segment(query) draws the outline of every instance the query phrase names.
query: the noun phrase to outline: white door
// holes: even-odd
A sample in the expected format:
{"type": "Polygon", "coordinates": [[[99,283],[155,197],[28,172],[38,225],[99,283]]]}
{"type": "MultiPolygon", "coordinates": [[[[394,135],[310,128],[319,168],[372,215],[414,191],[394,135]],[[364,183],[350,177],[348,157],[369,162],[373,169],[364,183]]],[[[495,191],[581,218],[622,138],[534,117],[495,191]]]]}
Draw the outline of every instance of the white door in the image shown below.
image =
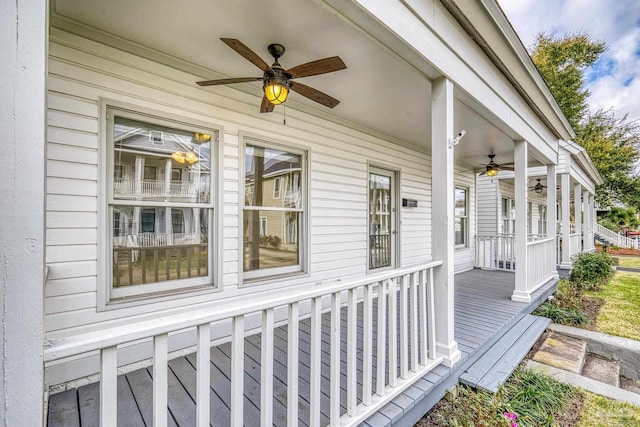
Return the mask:
{"type": "Polygon", "coordinates": [[[368,217],[369,231],[369,240],[368,244],[369,256],[369,269],[388,268],[395,268],[396,246],[396,225],[395,172],[377,168],[370,168],[368,181],[369,191],[369,213],[368,217]]]}

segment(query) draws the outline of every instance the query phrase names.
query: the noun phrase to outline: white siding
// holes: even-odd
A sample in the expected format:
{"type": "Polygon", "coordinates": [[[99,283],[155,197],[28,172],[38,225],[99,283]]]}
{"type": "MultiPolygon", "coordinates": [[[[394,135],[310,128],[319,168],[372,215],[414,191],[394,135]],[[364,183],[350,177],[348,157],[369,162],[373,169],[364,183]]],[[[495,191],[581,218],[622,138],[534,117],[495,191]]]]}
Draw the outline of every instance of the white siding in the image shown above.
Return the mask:
{"type": "Polygon", "coordinates": [[[476,182],[477,194],[477,235],[494,235],[498,233],[498,223],[500,211],[500,199],[498,193],[498,184],[499,180],[491,177],[483,176],[477,178],[476,182]]]}
{"type": "MultiPolygon", "coordinates": [[[[199,88],[193,83],[200,78],[55,30],[51,38],[49,66],[46,263],[50,268],[45,290],[45,325],[47,338],[51,339],[129,322],[132,318],[143,319],[187,309],[192,304],[207,304],[214,307],[229,298],[293,286],[315,286],[365,275],[367,267],[367,168],[369,164],[398,170],[401,179],[399,197],[417,199],[418,208],[400,208],[400,262],[405,266],[429,261],[431,252],[430,158],[425,154],[287,108],[287,125],[282,125],[280,114],[258,114],[259,98],[225,88],[213,91],[199,88]],[[218,269],[222,269],[221,292],[161,299],[149,299],[146,304],[100,311],[96,296],[108,283],[98,275],[97,250],[107,237],[98,233],[98,215],[105,202],[98,200],[98,184],[103,166],[99,164],[100,126],[104,118],[99,116],[99,99],[107,99],[147,111],[155,111],[163,117],[210,124],[224,129],[221,135],[224,169],[219,175],[224,204],[215,208],[222,211],[222,222],[215,238],[222,239],[222,252],[218,269]],[[309,150],[309,184],[310,260],[308,275],[245,286],[239,283],[240,252],[239,190],[240,132],[247,132],[262,138],[309,150]]],[[[472,175],[460,178],[473,189],[472,175]]],[[[469,212],[476,211],[473,203],[469,212]]]]}

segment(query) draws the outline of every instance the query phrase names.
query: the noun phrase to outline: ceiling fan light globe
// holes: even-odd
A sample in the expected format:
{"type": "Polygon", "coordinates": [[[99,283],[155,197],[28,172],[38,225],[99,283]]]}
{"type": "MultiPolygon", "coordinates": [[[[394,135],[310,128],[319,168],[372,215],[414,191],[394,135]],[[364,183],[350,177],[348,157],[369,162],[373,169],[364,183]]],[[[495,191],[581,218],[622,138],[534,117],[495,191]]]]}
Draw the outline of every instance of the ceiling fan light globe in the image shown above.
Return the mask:
{"type": "Polygon", "coordinates": [[[288,96],[289,90],[288,84],[280,79],[275,78],[267,80],[264,86],[264,92],[266,97],[269,102],[275,105],[281,104],[285,102],[288,96]]]}
{"type": "Polygon", "coordinates": [[[497,176],[498,172],[498,169],[496,168],[488,168],[486,172],[486,175],[490,177],[494,177],[497,176]]]}
{"type": "Polygon", "coordinates": [[[543,193],[543,189],[542,185],[538,184],[537,184],[534,189],[535,193],[539,194],[543,193]]]}
{"type": "Polygon", "coordinates": [[[185,157],[183,153],[179,152],[174,152],[171,154],[171,158],[177,162],[180,163],[185,163],[185,157]]]}
{"type": "Polygon", "coordinates": [[[198,161],[198,156],[192,151],[190,151],[185,154],[185,158],[186,162],[190,163],[190,164],[194,163],[198,161]]]}

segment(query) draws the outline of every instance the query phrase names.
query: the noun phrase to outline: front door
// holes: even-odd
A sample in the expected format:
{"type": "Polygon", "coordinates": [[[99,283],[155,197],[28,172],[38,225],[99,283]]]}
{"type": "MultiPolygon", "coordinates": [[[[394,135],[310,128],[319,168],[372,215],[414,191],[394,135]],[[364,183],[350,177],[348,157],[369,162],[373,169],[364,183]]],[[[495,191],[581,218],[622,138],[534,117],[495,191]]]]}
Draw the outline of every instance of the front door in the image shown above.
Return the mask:
{"type": "Polygon", "coordinates": [[[369,250],[369,269],[374,269],[388,267],[393,268],[395,263],[395,242],[396,230],[395,213],[396,209],[395,194],[395,172],[377,168],[370,168],[369,173],[369,250]]]}

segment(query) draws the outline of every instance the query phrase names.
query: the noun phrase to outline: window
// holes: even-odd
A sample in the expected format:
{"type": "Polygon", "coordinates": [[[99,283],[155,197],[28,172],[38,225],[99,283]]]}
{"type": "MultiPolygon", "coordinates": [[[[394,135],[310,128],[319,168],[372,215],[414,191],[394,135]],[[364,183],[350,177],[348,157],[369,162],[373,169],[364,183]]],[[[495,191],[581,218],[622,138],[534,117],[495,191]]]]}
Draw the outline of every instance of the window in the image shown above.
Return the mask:
{"type": "Polygon", "coordinates": [[[465,188],[455,188],[455,221],[454,225],[455,233],[455,245],[458,247],[463,247],[467,246],[468,238],[468,190],[465,188]]]}
{"type": "Polygon", "coordinates": [[[106,270],[110,290],[107,299],[115,301],[136,296],[146,296],[191,288],[200,289],[213,286],[213,240],[210,236],[214,207],[211,195],[213,177],[211,155],[216,138],[202,139],[195,136],[206,134],[203,129],[171,123],[161,119],[108,107],[107,142],[107,206],[105,223],[109,225],[111,238],[108,243],[111,254],[106,270]],[[183,169],[190,182],[177,188],[168,179],[157,176],[159,171],[170,171],[172,179],[180,180],[183,169]],[[193,162],[185,165],[176,160],[175,152],[188,153],[193,162]]]}
{"type": "Polygon", "coordinates": [[[143,179],[147,181],[153,181],[157,180],[157,167],[155,166],[144,166],[144,168],[143,179]]]}
{"type": "Polygon", "coordinates": [[[157,145],[162,145],[163,143],[163,133],[159,131],[150,130],[149,135],[149,139],[152,144],[157,145]]]}
{"type": "Polygon", "coordinates": [[[515,233],[515,201],[510,198],[502,198],[501,201],[502,210],[501,208],[502,218],[502,234],[511,234],[515,233]]]}
{"type": "Polygon", "coordinates": [[[281,179],[283,178],[279,177],[275,177],[273,181],[273,198],[275,199],[280,197],[281,179]]]}
{"type": "Polygon", "coordinates": [[[245,145],[245,197],[243,211],[243,265],[244,277],[250,280],[257,278],[275,275],[296,273],[302,271],[302,246],[299,238],[304,222],[304,192],[302,173],[304,165],[304,153],[282,148],[268,148],[261,142],[247,138],[245,145]],[[280,197],[282,181],[291,183],[287,197],[280,197]]]}
{"type": "Polygon", "coordinates": [[[541,235],[545,235],[546,237],[547,231],[547,207],[544,205],[538,205],[539,220],[538,221],[538,233],[541,235]]]}

